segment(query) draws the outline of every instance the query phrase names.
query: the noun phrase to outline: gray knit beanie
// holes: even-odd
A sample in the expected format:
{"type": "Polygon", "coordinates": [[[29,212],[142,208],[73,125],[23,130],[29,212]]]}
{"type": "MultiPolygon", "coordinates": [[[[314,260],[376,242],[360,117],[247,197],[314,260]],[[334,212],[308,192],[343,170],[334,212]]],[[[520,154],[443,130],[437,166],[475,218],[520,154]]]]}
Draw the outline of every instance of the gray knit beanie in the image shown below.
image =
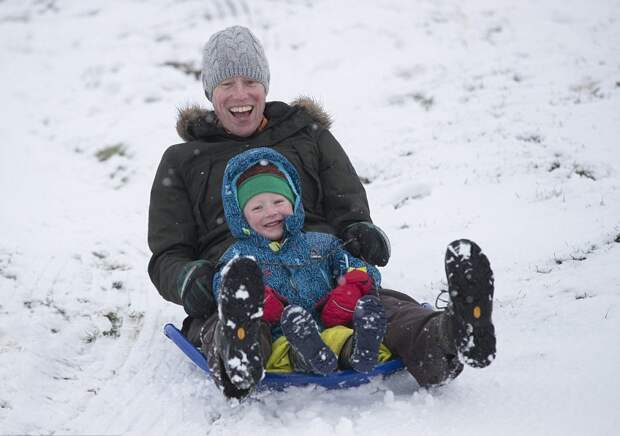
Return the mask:
{"type": "Polygon", "coordinates": [[[232,26],[213,34],[203,49],[202,82],[207,98],[212,102],[213,90],[223,81],[236,76],[243,76],[259,82],[264,86],[266,95],[268,93],[270,76],[269,66],[261,44],[248,28],[240,26],[232,26]]]}

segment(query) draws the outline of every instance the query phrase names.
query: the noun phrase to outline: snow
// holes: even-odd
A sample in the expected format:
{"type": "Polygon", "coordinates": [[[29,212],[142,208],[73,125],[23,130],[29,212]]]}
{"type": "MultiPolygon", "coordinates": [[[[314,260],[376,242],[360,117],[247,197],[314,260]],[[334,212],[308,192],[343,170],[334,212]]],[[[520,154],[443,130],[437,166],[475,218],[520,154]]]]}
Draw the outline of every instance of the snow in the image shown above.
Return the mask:
{"type": "Polygon", "coordinates": [[[0,381],[0,434],[267,434],[522,435],[604,435],[618,433],[620,297],[620,110],[620,1],[400,1],[185,0],[187,1],[6,1],[0,3],[0,100],[4,104],[0,151],[0,381]],[[443,260],[447,243],[462,237],[476,241],[492,262],[496,287],[494,317],[498,334],[498,357],[487,370],[466,369],[452,384],[429,390],[419,389],[407,373],[350,390],[330,391],[308,386],[281,393],[262,392],[245,402],[228,401],[161,333],[165,322],[181,323],[183,309],[162,299],[148,281],[146,232],[149,191],[159,159],[166,147],[180,141],[174,130],[177,108],[189,103],[206,104],[199,81],[170,62],[199,66],[201,47],[212,33],[234,23],[250,26],[265,45],[271,68],[270,99],[288,101],[303,94],[318,98],[335,119],[333,130],[366,184],[374,221],[386,231],[392,241],[392,260],[382,271],[384,285],[431,303],[446,285],[443,260]]]}
{"type": "Polygon", "coordinates": [[[448,258],[446,258],[446,264],[451,263],[455,261],[455,257],[459,257],[463,260],[468,260],[471,256],[471,244],[468,242],[460,240],[456,249],[454,246],[450,245],[447,247],[447,251],[452,255],[448,258]]]}
{"type": "Polygon", "coordinates": [[[244,285],[242,284],[236,291],[234,295],[234,298],[237,299],[244,300],[249,298],[249,293],[244,285]]]}

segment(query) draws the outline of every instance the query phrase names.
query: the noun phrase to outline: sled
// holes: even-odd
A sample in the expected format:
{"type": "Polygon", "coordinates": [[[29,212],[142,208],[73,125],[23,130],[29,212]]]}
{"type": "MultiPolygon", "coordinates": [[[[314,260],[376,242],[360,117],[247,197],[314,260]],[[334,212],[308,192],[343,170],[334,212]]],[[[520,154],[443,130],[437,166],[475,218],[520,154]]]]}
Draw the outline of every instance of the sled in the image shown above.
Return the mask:
{"type": "MultiPolygon", "coordinates": [[[[286,373],[274,373],[266,372],[264,377],[258,384],[257,389],[280,390],[293,386],[317,385],[329,389],[340,389],[358,386],[368,383],[376,377],[385,377],[405,369],[401,359],[395,358],[378,365],[374,370],[367,374],[358,373],[352,370],[341,370],[326,376],[296,372],[286,373]]],[[[164,326],[164,334],[180,348],[182,352],[191,359],[193,363],[205,372],[210,375],[207,359],[174,325],[169,323],[164,326]]]]}

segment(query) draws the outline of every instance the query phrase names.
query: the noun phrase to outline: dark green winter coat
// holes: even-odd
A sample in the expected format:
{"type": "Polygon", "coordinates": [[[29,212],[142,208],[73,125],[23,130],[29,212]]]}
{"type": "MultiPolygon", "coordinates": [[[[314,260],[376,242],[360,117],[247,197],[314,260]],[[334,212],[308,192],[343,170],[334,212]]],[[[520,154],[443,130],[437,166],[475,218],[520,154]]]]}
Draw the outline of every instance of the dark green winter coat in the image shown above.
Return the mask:
{"type": "Polygon", "coordinates": [[[149,212],[148,243],[153,254],[148,267],[151,279],[164,298],[181,305],[177,281],[183,268],[189,262],[204,258],[215,263],[233,241],[225,220],[221,197],[221,185],[226,164],[230,158],[250,148],[259,147],[271,147],[283,154],[296,168],[300,175],[306,216],[304,229],[340,235],[346,226],[354,222],[371,220],[365,191],[344,150],[329,131],[329,117],[310,99],[300,99],[290,105],[280,102],[268,102],[264,111],[268,122],[267,127],[246,139],[226,133],[218,124],[213,112],[194,107],[181,110],[176,130],[186,142],[169,147],[162,157],[152,187],[149,212]]]}

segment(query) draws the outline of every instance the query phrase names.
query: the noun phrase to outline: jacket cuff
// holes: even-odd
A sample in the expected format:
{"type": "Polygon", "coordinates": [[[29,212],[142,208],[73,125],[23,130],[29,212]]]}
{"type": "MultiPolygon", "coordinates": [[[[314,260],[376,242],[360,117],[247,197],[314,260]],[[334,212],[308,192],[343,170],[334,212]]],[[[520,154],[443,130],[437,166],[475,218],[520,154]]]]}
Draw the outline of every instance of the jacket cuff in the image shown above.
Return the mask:
{"type": "Polygon", "coordinates": [[[177,278],[177,291],[181,301],[183,301],[183,297],[191,283],[192,276],[196,270],[205,265],[210,263],[206,260],[196,260],[185,264],[181,272],[177,278]]]}

